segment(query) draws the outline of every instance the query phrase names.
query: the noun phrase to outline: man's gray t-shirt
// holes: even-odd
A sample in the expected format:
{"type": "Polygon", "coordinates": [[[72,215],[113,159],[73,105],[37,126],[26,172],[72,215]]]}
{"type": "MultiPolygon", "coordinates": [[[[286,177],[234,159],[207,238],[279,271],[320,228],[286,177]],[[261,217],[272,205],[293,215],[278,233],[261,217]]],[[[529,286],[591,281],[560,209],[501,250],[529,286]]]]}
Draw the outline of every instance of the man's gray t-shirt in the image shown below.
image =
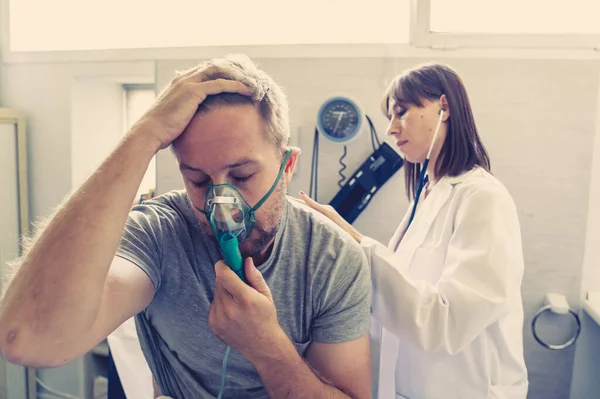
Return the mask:
{"type": "MultiPolygon", "coordinates": [[[[184,190],[167,193],[134,207],[129,216],[117,255],[138,265],[151,279],[156,293],[149,306],[135,318],[142,349],[162,393],[178,399],[215,398],[219,390],[223,358],[227,346],[208,328],[209,309],[213,299],[215,275],[214,264],[222,258],[215,241],[201,229],[184,190]]],[[[287,200],[271,254],[267,261],[258,267],[271,289],[277,311],[279,323],[303,357],[311,342],[337,343],[353,340],[369,331],[371,287],[370,274],[364,253],[355,241],[326,218],[302,205],[287,200]]],[[[224,398],[268,398],[260,377],[253,365],[232,349],[228,364],[224,398]]]]}

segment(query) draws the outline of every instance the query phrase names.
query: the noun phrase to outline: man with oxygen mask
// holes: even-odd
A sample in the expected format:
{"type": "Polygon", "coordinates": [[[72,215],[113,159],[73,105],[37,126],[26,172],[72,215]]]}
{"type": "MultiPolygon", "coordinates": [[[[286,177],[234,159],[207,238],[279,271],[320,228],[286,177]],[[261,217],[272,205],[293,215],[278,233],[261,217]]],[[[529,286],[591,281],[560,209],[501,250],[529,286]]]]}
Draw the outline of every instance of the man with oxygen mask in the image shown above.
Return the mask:
{"type": "Polygon", "coordinates": [[[271,193],[275,190],[292,151],[288,150],[285,156],[276,181],[267,194],[253,207],[248,204],[238,190],[230,184],[211,185],[207,191],[204,210],[196,208],[205,215],[210,224],[213,233],[219,245],[227,264],[243,281],[247,281],[243,271],[242,258],[239,245],[244,239],[250,235],[254,227],[255,221],[254,213],[268,198],[271,193]]]}
{"type": "Polygon", "coordinates": [[[300,149],[287,147],[289,132],[287,101],[279,86],[245,56],[231,56],[200,65],[177,76],[94,174],[57,211],[29,248],[0,308],[0,350],[10,361],[37,367],[58,366],[86,353],[127,319],[134,316],[142,350],[161,394],[175,399],[220,398],[366,398],[371,396],[369,334],[371,285],[365,255],[354,240],[326,218],[303,205],[289,201],[286,192],[300,149]],[[171,191],[129,209],[151,157],[172,145],[186,189],[171,191]]]}

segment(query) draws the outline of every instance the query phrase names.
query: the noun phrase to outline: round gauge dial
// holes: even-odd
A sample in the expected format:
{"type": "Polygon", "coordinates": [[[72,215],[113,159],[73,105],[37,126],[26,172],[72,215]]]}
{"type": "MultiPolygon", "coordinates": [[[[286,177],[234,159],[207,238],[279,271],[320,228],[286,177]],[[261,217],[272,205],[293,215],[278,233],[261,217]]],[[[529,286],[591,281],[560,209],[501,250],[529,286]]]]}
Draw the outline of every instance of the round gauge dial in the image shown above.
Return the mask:
{"type": "Polygon", "coordinates": [[[320,132],[332,141],[343,142],[352,139],[355,135],[359,133],[361,125],[361,113],[360,109],[354,101],[341,97],[336,97],[325,102],[320,109],[318,117],[318,124],[320,132]]]}

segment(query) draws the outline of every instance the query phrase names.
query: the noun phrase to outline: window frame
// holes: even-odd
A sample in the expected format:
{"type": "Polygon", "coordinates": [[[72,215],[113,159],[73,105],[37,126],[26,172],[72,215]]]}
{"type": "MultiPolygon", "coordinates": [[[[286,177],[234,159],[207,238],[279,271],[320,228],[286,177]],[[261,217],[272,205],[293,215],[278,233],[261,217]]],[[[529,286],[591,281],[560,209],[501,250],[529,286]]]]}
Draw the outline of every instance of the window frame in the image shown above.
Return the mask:
{"type": "Polygon", "coordinates": [[[431,0],[412,0],[413,12],[418,16],[417,20],[418,27],[411,26],[419,32],[413,43],[416,47],[438,49],[524,49],[547,50],[589,50],[596,51],[600,50],[600,34],[507,34],[501,33],[497,34],[477,33],[447,33],[431,31],[430,17],[431,13],[431,0]]]}

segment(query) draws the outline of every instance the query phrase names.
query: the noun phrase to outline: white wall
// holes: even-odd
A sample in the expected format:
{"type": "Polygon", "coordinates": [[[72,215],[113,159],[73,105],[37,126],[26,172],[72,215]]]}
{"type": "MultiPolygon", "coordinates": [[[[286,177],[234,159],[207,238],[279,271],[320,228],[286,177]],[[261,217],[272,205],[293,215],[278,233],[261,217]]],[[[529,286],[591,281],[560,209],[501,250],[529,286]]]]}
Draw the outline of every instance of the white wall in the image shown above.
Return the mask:
{"type": "MultiPolygon", "coordinates": [[[[154,83],[154,62],[115,62],[108,63],[4,64],[2,70],[1,100],[3,106],[14,107],[26,113],[28,125],[28,148],[31,203],[30,208],[32,219],[49,214],[71,190],[73,181],[79,181],[89,170],[81,171],[79,166],[84,164],[86,169],[99,160],[99,155],[109,150],[107,144],[98,138],[102,134],[113,134],[112,128],[117,128],[117,120],[106,121],[101,117],[121,110],[121,106],[110,103],[107,98],[117,98],[115,86],[125,83],[154,83]],[[103,132],[100,127],[110,128],[111,132],[103,132]],[[90,150],[99,145],[99,149],[95,153],[90,150]],[[77,152],[72,151],[72,144],[77,146],[77,152]],[[90,121],[81,118],[83,112],[90,121]],[[73,160],[78,167],[74,171],[73,160]],[[73,127],[78,134],[72,135],[73,127]],[[87,157],[81,156],[80,151],[87,157]]],[[[123,133],[119,126],[117,131],[123,133]]]]}
{"type": "Polygon", "coordinates": [[[590,181],[589,209],[585,247],[583,270],[582,289],[582,297],[589,291],[600,292],[600,245],[597,244],[600,242],[600,89],[598,93],[597,109],[596,136],[593,147],[594,156],[590,181]]]}
{"type": "Polygon", "coordinates": [[[73,76],[73,66],[69,64],[12,64],[2,66],[2,87],[1,98],[3,106],[17,108],[26,114],[28,126],[28,149],[30,196],[30,213],[32,222],[39,216],[46,215],[58,204],[69,191],[71,186],[71,87],[73,76]]]}
{"type": "MultiPolygon", "coordinates": [[[[582,271],[581,298],[585,298],[587,292],[600,292],[600,238],[600,89],[598,93],[596,132],[593,149],[594,154],[590,182],[589,209],[585,244],[584,259],[582,271]]],[[[582,310],[580,314],[582,329],[575,352],[570,399],[591,399],[600,396],[600,382],[598,375],[600,368],[600,326],[582,310]]]]}
{"type": "Polygon", "coordinates": [[[85,180],[100,164],[112,150],[123,136],[124,124],[123,117],[124,103],[124,93],[121,85],[114,82],[108,82],[103,77],[98,78],[82,78],[73,80],[71,96],[72,100],[71,141],[71,182],[71,187],[79,187],[85,180]]]}

